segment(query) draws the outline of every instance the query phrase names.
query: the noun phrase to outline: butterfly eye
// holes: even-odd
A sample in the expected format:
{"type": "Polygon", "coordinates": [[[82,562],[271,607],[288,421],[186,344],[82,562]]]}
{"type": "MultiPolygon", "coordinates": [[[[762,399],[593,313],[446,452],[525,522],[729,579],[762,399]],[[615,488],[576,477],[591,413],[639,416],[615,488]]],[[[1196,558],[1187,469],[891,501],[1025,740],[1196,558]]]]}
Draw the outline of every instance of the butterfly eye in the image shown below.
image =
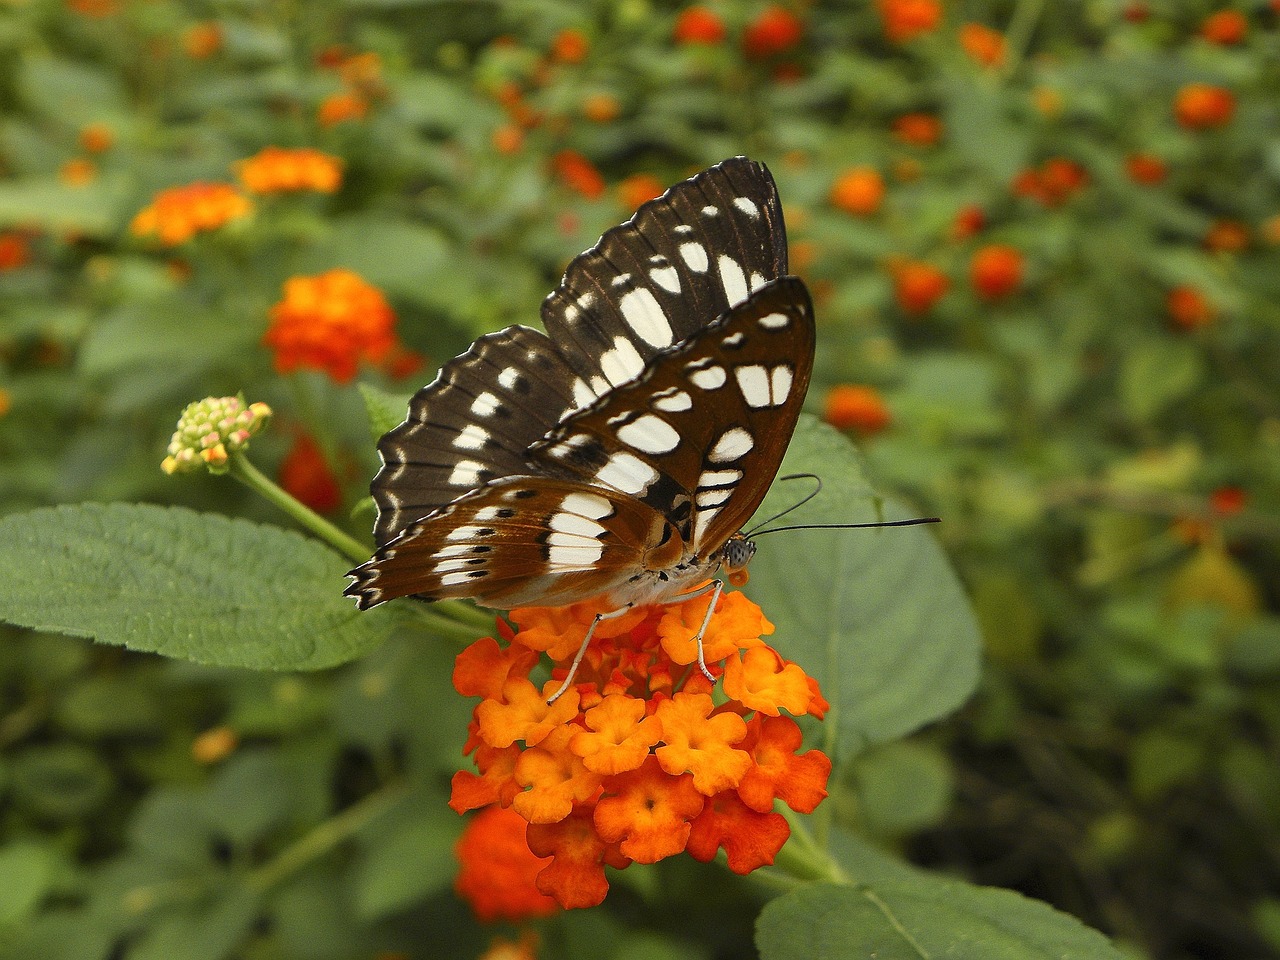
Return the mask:
{"type": "Polygon", "coordinates": [[[745,569],[754,555],[756,548],[755,542],[738,536],[729,539],[724,545],[721,563],[731,580],[738,573],[745,575],[745,569]]]}

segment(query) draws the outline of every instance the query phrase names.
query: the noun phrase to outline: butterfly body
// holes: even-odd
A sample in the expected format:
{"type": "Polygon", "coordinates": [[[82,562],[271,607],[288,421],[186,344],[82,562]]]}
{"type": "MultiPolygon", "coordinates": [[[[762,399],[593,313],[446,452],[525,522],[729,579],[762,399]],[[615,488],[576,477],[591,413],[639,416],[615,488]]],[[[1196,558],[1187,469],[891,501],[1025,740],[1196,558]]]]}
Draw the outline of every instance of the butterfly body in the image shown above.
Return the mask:
{"type": "Polygon", "coordinates": [[[428,600],[465,597],[489,607],[560,606],[604,594],[616,609],[685,597],[720,569],[741,569],[754,549],[738,532],[760,503],[782,460],[807,389],[814,352],[813,310],[803,282],[786,274],[785,230],[774,183],[764,166],[736,157],[672,188],[571,263],[560,287],[543,304],[544,333],[519,325],[481,338],[412,399],[407,419],[378,444],[383,466],[371,487],[379,510],[376,556],[353,571],[348,591],[362,608],[406,594],[428,600]]]}

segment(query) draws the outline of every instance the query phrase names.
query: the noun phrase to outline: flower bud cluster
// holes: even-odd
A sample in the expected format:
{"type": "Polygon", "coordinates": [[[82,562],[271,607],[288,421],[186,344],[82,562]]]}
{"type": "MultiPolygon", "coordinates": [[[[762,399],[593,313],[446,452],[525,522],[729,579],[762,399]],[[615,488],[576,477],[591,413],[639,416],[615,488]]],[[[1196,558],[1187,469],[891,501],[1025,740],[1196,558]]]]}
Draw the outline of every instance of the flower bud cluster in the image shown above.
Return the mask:
{"type": "Polygon", "coordinates": [[[167,449],[168,453],[161,466],[165,473],[192,472],[204,467],[215,473],[225,473],[229,454],[245,448],[250,438],[264,426],[273,411],[264,403],[258,402],[247,405],[239,397],[208,398],[191,403],[184,409],[167,449]]]}

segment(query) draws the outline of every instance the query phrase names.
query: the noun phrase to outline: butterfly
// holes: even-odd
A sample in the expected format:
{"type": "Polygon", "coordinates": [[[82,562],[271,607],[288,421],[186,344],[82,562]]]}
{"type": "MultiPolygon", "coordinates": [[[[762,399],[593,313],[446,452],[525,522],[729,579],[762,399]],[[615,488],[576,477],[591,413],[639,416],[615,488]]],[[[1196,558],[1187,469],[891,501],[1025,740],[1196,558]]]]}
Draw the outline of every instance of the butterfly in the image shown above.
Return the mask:
{"type": "Polygon", "coordinates": [[[478,339],[411,399],[407,418],[377,444],[383,464],[370,487],[378,509],[375,556],[353,570],[347,592],[362,609],[405,595],[429,601],[466,597],[486,607],[560,606],[603,595],[617,614],[637,605],[677,602],[713,589],[708,618],[723,585],[710,577],[722,568],[730,577],[745,568],[756,548],[740,531],[765,497],[792,437],[810,379],[816,342],[812,303],[803,281],[788,274],[786,234],[777,188],[765,165],[735,156],[671,187],[570,262],[560,286],[544,300],[540,317],[547,333],[517,325],[478,339]]]}

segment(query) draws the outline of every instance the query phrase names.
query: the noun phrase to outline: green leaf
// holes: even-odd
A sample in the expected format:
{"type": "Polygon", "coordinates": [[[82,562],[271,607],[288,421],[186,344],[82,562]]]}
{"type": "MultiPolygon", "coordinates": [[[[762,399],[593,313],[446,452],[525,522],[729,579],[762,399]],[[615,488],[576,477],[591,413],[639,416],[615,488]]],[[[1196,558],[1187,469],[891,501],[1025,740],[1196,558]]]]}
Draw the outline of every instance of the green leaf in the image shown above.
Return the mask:
{"type": "Polygon", "coordinates": [[[13,925],[31,915],[53,886],[57,859],[50,850],[32,843],[13,843],[0,848],[0,929],[13,925]]]}
{"type": "Polygon", "coordinates": [[[1171,402],[1189,394],[1200,385],[1204,377],[1204,367],[1199,351],[1194,344],[1163,339],[1140,341],[1124,359],[1121,374],[1120,393],[1125,409],[1136,422],[1145,423],[1171,402]]]}
{"type": "Polygon", "coordinates": [[[0,518],[0,620],[26,627],[93,638],[97,641],[206,664],[264,669],[321,669],[354,659],[381,642],[390,628],[382,611],[360,612],[341,595],[348,563],[323,544],[294,532],[215,515],[149,505],[90,504],[40,509],[0,518]]]}
{"type": "Polygon", "coordinates": [[[0,183],[0,227],[39,227],[49,232],[76,231],[90,236],[101,237],[114,231],[120,219],[119,211],[126,192],[122,184],[104,178],[82,187],[71,187],[51,178],[33,177],[0,183]]]}
{"type": "MultiPolygon", "coordinates": [[[[837,726],[841,754],[849,755],[868,745],[897,738],[958,708],[972,694],[978,678],[980,638],[977,622],[951,566],[926,526],[905,528],[787,531],[762,540],[746,591],[778,628],[774,638],[781,650],[817,679],[832,706],[832,719],[837,726]]],[[[808,416],[801,420],[780,473],[809,472],[821,476],[824,485],[820,497],[778,523],[845,523],[907,518],[919,515],[896,504],[887,505],[881,517],[876,511],[855,450],[840,433],[808,416]]],[[[757,515],[763,517],[807,492],[799,481],[776,485],[757,515]]]]}
{"type": "Polygon", "coordinates": [[[373,437],[375,442],[386,433],[405,420],[409,399],[407,395],[389,393],[370,385],[361,382],[358,386],[364,401],[373,437]]]}
{"type": "Polygon", "coordinates": [[[128,960],[171,960],[177,956],[188,960],[220,960],[229,957],[247,935],[258,914],[260,906],[252,893],[242,888],[231,892],[226,898],[208,905],[167,916],[146,931],[127,954],[128,960]]]}
{"type": "Polygon", "coordinates": [[[922,960],[945,957],[949,960],[1122,960],[1122,955],[1099,933],[1047,905],[1007,890],[979,887],[918,874],[908,879],[886,879],[871,885],[816,884],[799,889],[768,903],[757,920],[757,942],[762,960],[837,960],[874,957],[878,960],[922,960]]]}
{"type": "Polygon", "coordinates": [[[362,854],[351,875],[355,911],[361,919],[370,920],[405,909],[448,887],[457,872],[457,864],[451,850],[465,822],[445,805],[440,797],[431,795],[406,804],[371,824],[365,831],[362,854]]]}

